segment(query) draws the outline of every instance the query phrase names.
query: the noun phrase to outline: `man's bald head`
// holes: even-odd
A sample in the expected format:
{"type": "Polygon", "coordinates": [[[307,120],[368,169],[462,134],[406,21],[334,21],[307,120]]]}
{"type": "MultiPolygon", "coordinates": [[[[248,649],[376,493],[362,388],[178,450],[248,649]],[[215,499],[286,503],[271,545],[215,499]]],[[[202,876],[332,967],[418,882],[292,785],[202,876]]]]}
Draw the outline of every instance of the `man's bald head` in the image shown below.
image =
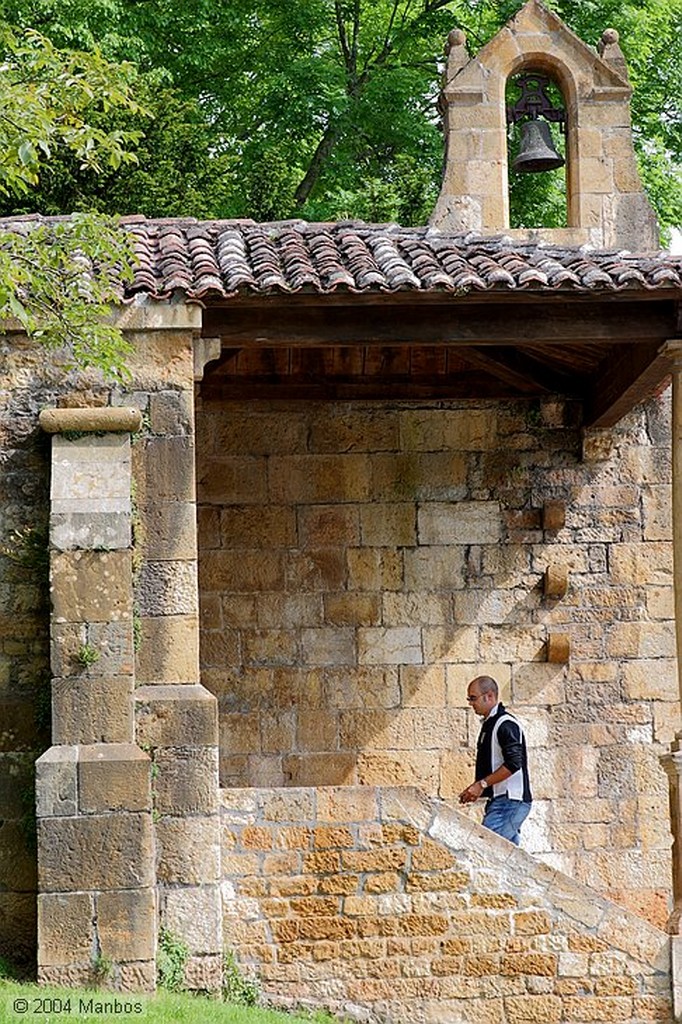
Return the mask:
{"type": "Polygon", "coordinates": [[[473,679],[470,685],[474,685],[477,687],[479,694],[485,694],[492,693],[496,699],[499,693],[498,683],[490,676],[483,675],[473,679]]]}

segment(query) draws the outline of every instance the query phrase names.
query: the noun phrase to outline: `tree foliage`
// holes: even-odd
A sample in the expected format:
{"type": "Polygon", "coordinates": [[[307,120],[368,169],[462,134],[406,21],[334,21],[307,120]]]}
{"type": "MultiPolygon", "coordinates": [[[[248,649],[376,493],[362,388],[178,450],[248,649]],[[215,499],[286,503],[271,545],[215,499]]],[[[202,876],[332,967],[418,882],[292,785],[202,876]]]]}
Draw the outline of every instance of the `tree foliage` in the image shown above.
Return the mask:
{"type": "Polygon", "coordinates": [[[82,367],[97,367],[113,377],[123,378],[126,374],[125,361],[130,349],[119,330],[107,322],[112,303],[120,298],[123,283],[130,278],[132,257],[125,238],[112,221],[92,214],[77,214],[66,220],[54,223],[37,223],[22,231],[10,229],[0,232],[0,317],[17,319],[27,332],[52,348],[68,346],[71,365],[82,367]]]}
{"type": "MultiPolygon", "coordinates": [[[[110,211],[274,219],[295,216],[322,220],[349,217],[423,224],[432,210],[439,187],[443,148],[437,103],[445,37],[454,26],[465,29],[472,55],[523,5],[518,0],[174,0],[3,0],[6,18],[39,29],[60,46],[91,47],[96,39],[111,61],[130,57],[139,64],[145,100],[155,117],[146,124],[135,118],[129,123],[146,134],[138,149],[139,162],[97,175],[82,171],[73,157],[52,162],[33,201],[50,210],[101,208],[110,211]]],[[[682,74],[682,0],[545,0],[587,44],[596,45],[605,27],[618,28],[632,78],[634,131],[643,179],[664,226],[682,222],[681,136],[682,74]]],[[[513,204],[517,221],[527,220],[530,208],[546,224],[565,216],[562,175],[553,182],[543,176],[527,177],[513,204]]],[[[120,130],[126,121],[106,115],[97,124],[120,130]]]]}
{"type": "Polygon", "coordinates": [[[108,131],[98,127],[88,118],[93,110],[99,110],[105,115],[117,107],[123,107],[132,112],[140,110],[129,89],[135,72],[131,64],[110,66],[96,49],[93,53],[57,50],[49,40],[29,29],[19,37],[6,25],[0,25],[0,49],[4,57],[0,70],[0,190],[13,194],[25,192],[38,182],[41,161],[49,158],[59,149],[70,154],[82,167],[100,171],[105,165],[117,170],[123,161],[134,159],[128,148],[140,135],[124,127],[108,131]]]}
{"type": "MultiPolygon", "coordinates": [[[[82,173],[116,170],[135,159],[130,150],[140,134],[128,126],[113,127],[105,122],[117,110],[141,116],[142,110],[132,93],[135,69],[128,63],[109,64],[97,49],[87,52],[60,50],[33,29],[18,33],[0,23],[0,193],[11,203],[30,194],[38,186],[43,165],[63,157],[74,162],[82,173]]],[[[18,320],[27,331],[50,345],[69,345],[73,359],[81,366],[99,366],[116,375],[124,372],[125,345],[119,333],[103,320],[129,269],[130,261],[126,246],[113,222],[89,214],[52,224],[38,223],[25,227],[6,225],[0,231],[0,318],[18,320]]]]}

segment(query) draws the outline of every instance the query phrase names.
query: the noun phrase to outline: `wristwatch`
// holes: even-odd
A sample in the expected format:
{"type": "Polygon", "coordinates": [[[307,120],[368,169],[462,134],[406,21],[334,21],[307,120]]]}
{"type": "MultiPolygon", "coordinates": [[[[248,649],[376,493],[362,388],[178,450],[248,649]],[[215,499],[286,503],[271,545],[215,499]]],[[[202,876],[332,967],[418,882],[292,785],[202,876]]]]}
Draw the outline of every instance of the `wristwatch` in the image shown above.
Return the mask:
{"type": "Polygon", "coordinates": [[[488,787],[487,778],[484,777],[484,778],[476,781],[481,785],[483,790],[488,787]]]}

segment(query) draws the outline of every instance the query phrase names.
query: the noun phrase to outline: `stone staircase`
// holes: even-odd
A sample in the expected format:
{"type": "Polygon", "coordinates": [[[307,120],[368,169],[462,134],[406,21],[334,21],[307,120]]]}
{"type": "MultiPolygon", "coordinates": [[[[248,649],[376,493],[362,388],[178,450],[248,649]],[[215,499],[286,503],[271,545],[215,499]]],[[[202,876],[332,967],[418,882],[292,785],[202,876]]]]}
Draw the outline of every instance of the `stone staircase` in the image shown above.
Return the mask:
{"type": "Polygon", "coordinates": [[[388,1021],[394,1024],[523,1024],[534,1022],[672,1021],[670,936],[478,825],[461,812],[412,788],[327,787],[310,788],[222,790],[223,891],[224,936],[244,971],[259,978],[266,997],[276,1005],[324,1007],[364,1021],[388,1021]]]}

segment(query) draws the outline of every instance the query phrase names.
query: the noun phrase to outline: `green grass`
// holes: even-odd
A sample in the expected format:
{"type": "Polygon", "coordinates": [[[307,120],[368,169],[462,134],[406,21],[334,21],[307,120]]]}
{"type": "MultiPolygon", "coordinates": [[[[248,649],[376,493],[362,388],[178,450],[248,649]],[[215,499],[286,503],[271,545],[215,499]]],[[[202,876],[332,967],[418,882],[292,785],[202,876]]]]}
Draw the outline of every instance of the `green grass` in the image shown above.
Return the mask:
{"type": "Polygon", "coordinates": [[[322,1012],[309,1016],[297,1016],[255,1007],[244,1007],[201,996],[179,993],[161,992],[151,996],[91,989],[61,989],[0,979],[0,1024],[18,1024],[22,1021],[43,1024],[91,1024],[116,1021],[127,1024],[139,1021],[143,1024],[312,1024],[326,1024],[334,1019],[322,1012]],[[110,1012],[104,1012],[102,1004],[112,1004],[110,1012]],[[25,1001],[15,1010],[16,1000],[25,1001]]]}

